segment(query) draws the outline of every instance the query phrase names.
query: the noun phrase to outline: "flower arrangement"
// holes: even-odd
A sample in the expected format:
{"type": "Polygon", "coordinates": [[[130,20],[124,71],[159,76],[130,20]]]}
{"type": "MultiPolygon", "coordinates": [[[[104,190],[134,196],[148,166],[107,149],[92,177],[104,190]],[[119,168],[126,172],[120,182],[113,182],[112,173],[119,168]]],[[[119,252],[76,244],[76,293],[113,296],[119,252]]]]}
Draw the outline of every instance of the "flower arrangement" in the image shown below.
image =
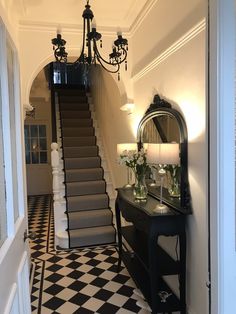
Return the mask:
{"type": "Polygon", "coordinates": [[[150,168],[148,164],[147,163],[146,152],[142,147],[142,149],[138,151],[134,150],[126,150],[120,155],[119,162],[121,165],[125,165],[133,170],[136,176],[144,176],[146,173],[150,168]]]}
{"type": "Polygon", "coordinates": [[[148,164],[147,165],[146,150],[142,149],[138,151],[134,150],[128,151],[126,150],[120,155],[119,162],[121,165],[125,165],[133,170],[133,171],[135,175],[135,182],[133,190],[134,195],[137,200],[146,200],[147,196],[147,188],[145,180],[145,176],[147,172],[150,168],[148,164]]]}

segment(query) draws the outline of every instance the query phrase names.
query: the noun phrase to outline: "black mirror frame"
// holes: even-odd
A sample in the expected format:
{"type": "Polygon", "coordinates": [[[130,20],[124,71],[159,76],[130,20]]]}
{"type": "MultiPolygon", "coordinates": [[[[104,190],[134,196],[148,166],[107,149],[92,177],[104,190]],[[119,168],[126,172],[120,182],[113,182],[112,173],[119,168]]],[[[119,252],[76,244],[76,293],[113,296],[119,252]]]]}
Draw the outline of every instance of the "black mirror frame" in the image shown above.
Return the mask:
{"type": "MultiPolygon", "coordinates": [[[[191,204],[191,200],[189,184],[188,175],[188,140],[187,127],[184,119],[182,115],[177,110],[172,108],[171,104],[166,101],[162,99],[156,94],[154,98],[154,103],[150,105],[150,106],[141,120],[138,127],[137,135],[137,139],[139,150],[142,146],[143,140],[143,130],[147,122],[152,119],[156,117],[166,115],[176,119],[179,128],[180,138],[180,155],[181,177],[180,202],[180,208],[174,208],[184,214],[191,214],[192,210],[191,204]]],[[[157,198],[159,197],[155,194],[149,192],[149,194],[157,198]]],[[[168,203],[167,205],[172,205],[168,203]]]]}

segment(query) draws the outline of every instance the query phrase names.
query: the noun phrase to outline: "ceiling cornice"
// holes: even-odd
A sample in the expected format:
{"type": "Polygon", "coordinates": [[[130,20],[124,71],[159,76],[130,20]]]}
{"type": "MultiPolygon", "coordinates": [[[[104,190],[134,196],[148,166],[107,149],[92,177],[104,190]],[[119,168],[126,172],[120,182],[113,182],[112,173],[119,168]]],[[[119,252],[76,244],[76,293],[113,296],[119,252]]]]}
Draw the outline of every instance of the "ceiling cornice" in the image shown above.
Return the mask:
{"type": "MultiPolygon", "coordinates": [[[[51,32],[55,32],[58,27],[59,23],[47,22],[37,21],[23,20],[19,20],[19,31],[36,31],[51,32]]],[[[148,0],[132,24],[128,29],[128,27],[122,28],[122,32],[124,33],[126,37],[131,37],[141,24],[158,0],[148,0]]],[[[66,23],[60,24],[60,28],[61,28],[63,33],[81,33],[82,28],[82,24],[75,24],[66,23]]],[[[99,27],[99,31],[105,36],[109,37],[114,35],[117,31],[117,26],[112,27],[99,27]]],[[[127,17],[132,13],[128,12],[127,17]]]]}

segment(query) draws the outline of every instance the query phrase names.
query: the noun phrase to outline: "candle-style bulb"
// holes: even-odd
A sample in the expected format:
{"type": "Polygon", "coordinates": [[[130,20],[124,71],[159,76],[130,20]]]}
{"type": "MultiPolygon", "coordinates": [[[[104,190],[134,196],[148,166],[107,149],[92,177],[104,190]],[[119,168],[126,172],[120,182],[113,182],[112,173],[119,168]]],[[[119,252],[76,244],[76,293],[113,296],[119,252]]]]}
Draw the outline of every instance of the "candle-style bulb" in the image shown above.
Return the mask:
{"type": "Polygon", "coordinates": [[[58,25],[57,30],[57,34],[61,34],[62,30],[61,25],[58,25]]]}
{"type": "Polygon", "coordinates": [[[91,24],[92,28],[95,28],[96,30],[96,21],[94,17],[91,24]]]}
{"type": "Polygon", "coordinates": [[[122,36],[122,32],[120,27],[118,27],[117,30],[117,36],[122,36]]]}

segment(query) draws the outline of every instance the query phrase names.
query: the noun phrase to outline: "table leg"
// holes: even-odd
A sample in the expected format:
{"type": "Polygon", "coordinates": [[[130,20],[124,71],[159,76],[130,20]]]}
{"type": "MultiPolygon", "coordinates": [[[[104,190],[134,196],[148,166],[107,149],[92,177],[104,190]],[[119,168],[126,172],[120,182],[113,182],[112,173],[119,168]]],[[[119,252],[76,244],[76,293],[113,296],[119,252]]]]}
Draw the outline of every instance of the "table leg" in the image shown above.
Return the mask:
{"type": "Polygon", "coordinates": [[[121,221],[120,212],[118,204],[118,203],[117,199],[115,203],[116,221],[117,228],[118,244],[118,257],[117,272],[119,272],[121,268],[122,254],[122,240],[121,225],[121,221]]]}
{"type": "Polygon", "coordinates": [[[186,314],[186,233],[184,232],[179,235],[180,242],[180,273],[179,277],[180,293],[180,298],[181,308],[182,306],[181,314],[186,314]]]}
{"type": "Polygon", "coordinates": [[[149,265],[150,282],[151,296],[151,302],[152,314],[156,314],[158,310],[157,306],[158,306],[157,292],[158,290],[158,278],[157,274],[158,266],[157,247],[158,236],[151,236],[148,240],[148,245],[149,265]]]}

